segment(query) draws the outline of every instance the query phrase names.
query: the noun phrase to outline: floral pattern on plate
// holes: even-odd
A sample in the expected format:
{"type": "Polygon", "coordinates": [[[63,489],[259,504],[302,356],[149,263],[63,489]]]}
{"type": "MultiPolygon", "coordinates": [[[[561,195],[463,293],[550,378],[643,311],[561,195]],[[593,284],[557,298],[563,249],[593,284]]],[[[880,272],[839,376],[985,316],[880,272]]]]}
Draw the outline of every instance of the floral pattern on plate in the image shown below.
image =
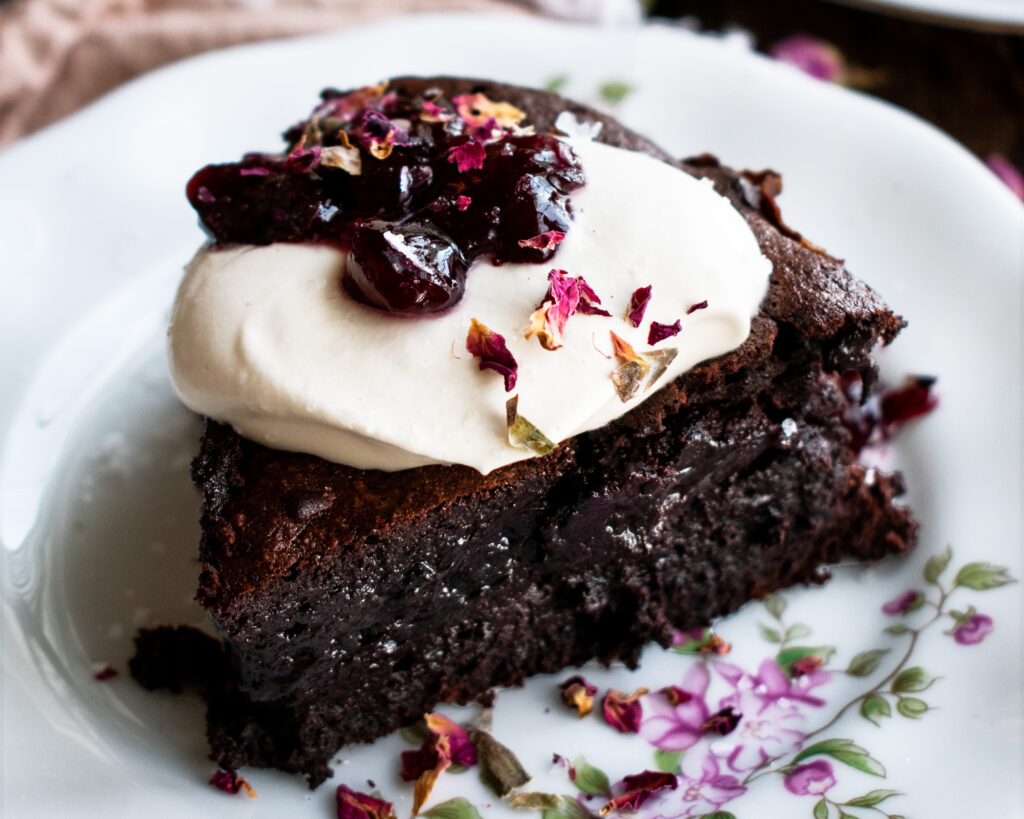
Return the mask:
{"type": "MultiPolygon", "coordinates": [[[[977,645],[995,629],[994,621],[971,603],[954,608],[966,591],[982,592],[1014,582],[1005,568],[984,562],[967,563],[946,581],[953,552],[948,548],[925,564],[922,589],[910,589],[882,606],[883,613],[895,621],[882,630],[889,646],[866,649],[855,655],[844,670],[826,667],[836,647],[814,644],[810,625],[785,621],[786,598],[775,594],[763,603],[773,622],[760,624],[760,634],[775,650],[750,671],[721,658],[722,646],[707,629],[680,635],[672,651],[693,656],[678,685],[645,695],[639,733],[654,749],[654,766],[675,778],[630,805],[639,819],[734,819],[744,796],[773,782],[804,802],[813,819],[846,818],[875,814],[900,819],[879,806],[900,795],[899,791],[876,788],[855,796],[841,795],[847,767],[884,780],[886,773],[883,763],[851,740],[832,735],[832,728],[851,709],[877,726],[895,715],[916,721],[931,710],[923,695],[938,678],[912,661],[921,634],[945,624],[944,634],[961,646],[977,645]],[[829,686],[840,675],[865,683],[852,698],[836,699],[829,686]],[[713,681],[724,685],[726,694],[716,697],[710,694],[713,681]],[[869,679],[884,671],[880,679],[868,686],[869,679]]],[[[579,758],[572,763],[569,774],[581,792],[571,809],[562,806],[544,811],[544,819],[620,812],[614,797],[624,794],[629,777],[597,790],[593,783],[608,783],[608,777],[579,758]]]]}

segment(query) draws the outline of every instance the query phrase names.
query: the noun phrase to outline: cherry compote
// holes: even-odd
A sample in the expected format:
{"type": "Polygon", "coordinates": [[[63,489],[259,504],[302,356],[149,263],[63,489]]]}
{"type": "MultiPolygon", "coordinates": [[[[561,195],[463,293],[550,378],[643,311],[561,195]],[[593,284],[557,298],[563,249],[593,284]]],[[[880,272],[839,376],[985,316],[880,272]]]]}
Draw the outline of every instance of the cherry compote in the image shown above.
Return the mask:
{"type": "Polygon", "coordinates": [[[349,251],[343,284],[346,291],[361,302],[389,312],[416,315],[448,310],[462,298],[468,269],[477,258],[493,262],[544,262],[556,252],[557,243],[523,242],[551,231],[568,233],[572,216],[570,194],[585,183],[583,169],[568,144],[549,134],[535,134],[522,126],[523,113],[505,103],[496,103],[477,93],[447,100],[435,89],[420,95],[403,95],[379,86],[342,93],[328,90],[310,118],[286,132],[289,149],[282,155],[248,154],[239,163],[205,166],[188,182],[187,195],[208,231],[220,243],[327,242],[349,251]]]}

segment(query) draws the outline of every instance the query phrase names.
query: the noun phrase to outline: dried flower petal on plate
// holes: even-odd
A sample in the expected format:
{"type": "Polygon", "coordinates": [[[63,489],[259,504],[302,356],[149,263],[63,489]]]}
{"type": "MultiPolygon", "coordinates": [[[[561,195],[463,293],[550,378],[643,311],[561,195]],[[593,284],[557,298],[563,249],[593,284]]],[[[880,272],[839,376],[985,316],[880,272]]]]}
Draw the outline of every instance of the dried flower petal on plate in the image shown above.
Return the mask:
{"type": "Polygon", "coordinates": [[[615,689],[610,690],[602,700],[602,713],[606,722],[621,733],[638,733],[642,717],[642,707],[640,703],[640,698],[648,693],[648,688],[639,688],[628,695],[615,689]]]}
{"type": "Polygon", "coordinates": [[[117,678],[120,674],[116,669],[109,665],[108,665],[93,674],[95,680],[103,682],[117,678]]]}
{"type": "Polygon", "coordinates": [[[539,456],[545,456],[554,450],[558,446],[545,435],[533,424],[518,413],[518,394],[509,399],[506,403],[506,419],[509,441],[512,446],[524,447],[539,456]]]}
{"type": "Polygon", "coordinates": [[[477,754],[471,741],[469,733],[463,728],[445,716],[435,713],[431,713],[424,716],[427,728],[434,736],[447,738],[451,758],[454,763],[471,767],[477,763],[477,754]]]}
{"type": "Polygon", "coordinates": [[[466,195],[459,195],[456,199],[455,203],[457,210],[462,211],[467,210],[470,205],[472,201],[471,197],[466,195]]]}
{"type": "Polygon", "coordinates": [[[680,704],[686,703],[692,699],[692,694],[678,686],[673,685],[661,688],[658,693],[665,697],[669,704],[674,707],[680,704]]]}
{"type": "Polygon", "coordinates": [[[708,733],[712,732],[724,736],[730,734],[737,726],[742,717],[741,713],[736,712],[732,706],[728,706],[711,715],[700,727],[703,732],[708,733]]]}
{"type": "Polygon", "coordinates": [[[652,346],[666,339],[676,335],[682,330],[681,320],[677,319],[673,324],[664,324],[656,321],[652,321],[649,328],[648,340],[648,344],[652,346]]]}
{"type": "Polygon", "coordinates": [[[514,795],[508,800],[508,807],[515,809],[533,810],[545,812],[556,809],[562,804],[563,800],[558,794],[538,792],[522,792],[514,795]]]}
{"type": "Polygon", "coordinates": [[[608,801],[599,811],[602,816],[612,812],[623,811],[634,812],[655,793],[664,789],[675,790],[678,786],[678,780],[675,774],[646,770],[641,773],[624,777],[622,784],[624,792],[608,801]]]}
{"type": "Polygon", "coordinates": [[[481,765],[481,780],[498,796],[503,798],[516,789],[528,783],[531,778],[513,752],[484,730],[474,730],[471,735],[481,765]]]}
{"type": "Polygon", "coordinates": [[[336,797],[337,819],[395,819],[396,815],[394,809],[393,804],[364,793],[356,792],[342,784],[337,787],[336,797]]]}
{"type": "Polygon", "coordinates": [[[474,356],[480,358],[479,370],[491,369],[503,376],[506,391],[510,391],[515,387],[518,371],[518,363],[509,350],[503,336],[491,330],[473,317],[466,341],[466,349],[474,356]]]}
{"type": "Polygon", "coordinates": [[[652,287],[650,285],[636,289],[633,293],[630,300],[626,318],[633,327],[639,327],[651,299],[652,287]]]}
{"type": "Polygon", "coordinates": [[[245,779],[225,770],[217,770],[210,779],[209,784],[226,793],[231,794],[236,794],[243,790],[251,798],[256,798],[257,794],[245,779]]]}
{"type": "Polygon", "coordinates": [[[417,751],[404,751],[401,756],[401,777],[406,781],[415,781],[413,815],[417,814],[428,798],[440,775],[454,763],[469,766],[476,764],[477,754],[467,732],[451,720],[439,714],[427,714],[424,718],[429,735],[417,751]]]}
{"type": "Polygon", "coordinates": [[[702,301],[694,304],[689,307],[686,312],[686,315],[690,315],[695,312],[699,310],[707,309],[708,305],[707,299],[702,301]]]}
{"type": "Polygon", "coordinates": [[[584,677],[577,675],[566,680],[559,685],[562,695],[563,702],[568,706],[576,709],[581,718],[590,713],[593,707],[594,698],[597,693],[598,688],[587,681],[584,677]]]}

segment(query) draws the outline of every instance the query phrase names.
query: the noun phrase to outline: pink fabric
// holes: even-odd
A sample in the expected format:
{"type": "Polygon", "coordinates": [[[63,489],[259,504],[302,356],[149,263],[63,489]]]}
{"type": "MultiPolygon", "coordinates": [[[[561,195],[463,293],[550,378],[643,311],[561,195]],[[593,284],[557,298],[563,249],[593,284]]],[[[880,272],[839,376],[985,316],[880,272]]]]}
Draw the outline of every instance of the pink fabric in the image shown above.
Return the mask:
{"type": "Polygon", "coordinates": [[[0,8],[0,146],[63,117],[120,84],[148,70],[200,52],[231,45],[328,30],[387,16],[437,10],[509,10],[509,4],[500,0],[21,0],[0,8]]]}

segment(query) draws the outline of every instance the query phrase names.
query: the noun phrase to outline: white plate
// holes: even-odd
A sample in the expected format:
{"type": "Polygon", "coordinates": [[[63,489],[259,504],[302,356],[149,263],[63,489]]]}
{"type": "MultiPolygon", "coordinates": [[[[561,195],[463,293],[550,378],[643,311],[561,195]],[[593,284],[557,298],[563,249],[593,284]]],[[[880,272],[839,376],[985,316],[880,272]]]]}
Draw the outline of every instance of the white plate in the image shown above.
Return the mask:
{"type": "MultiPolygon", "coordinates": [[[[808,734],[892,668],[907,639],[880,633],[896,620],[879,607],[906,588],[921,588],[924,561],[951,543],[955,554],[945,582],[967,561],[992,561],[1020,576],[1020,304],[1024,209],[974,158],[947,137],[904,113],[715,41],[664,27],[616,33],[515,17],[429,16],[207,55],[153,73],[0,155],[0,257],[2,261],[0,531],[4,548],[4,817],[332,816],[334,782],[369,791],[368,777],[407,815],[412,791],[396,777],[400,737],[342,751],[335,781],[310,794],[301,779],[267,771],[246,771],[260,798],[229,797],[210,788],[200,704],[194,699],[144,693],[124,674],[134,628],[146,624],[204,622],[191,597],[196,576],[197,500],[186,471],[200,427],[169,389],[162,352],[164,322],[180,268],[202,237],[182,192],[188,174],[205,162],[231,159],[251,148],[275,148],[280,127],[303,117],[323,84],[354,85],[405,72],[477,75],[535,85],[566,73],[569,94],[588,101],[602,81],[625,80],[637,87],[618,113],[680,155],[712,149],[731,164],[786,172],[785,217],[875,285],[912,323],[886,358],[889,371],[936,373],[943,393],[940,411],[905,431],[896,455],[910,486],[909,500],[922,523],[920,549],[911,557],[871,569],[843,568],[826,588],[788,592],[787,622],[813,623],[812,644],[835,645],[832,681],[817,690],[828,702],[778,717],[808,734]],[[893,647],[872,677],[839,674],[858,651],[893,647]],[[91,671],[109,662],[123,671],[116,681],[97,683],[91,671]]],[[[904,793],[883,803],[890,812],[919,816],[1013,816],[1021,772],[1020,586],[982,592],[959,589],[949,605],[963,609],[971,603],[994,620],[996,630],[977,645],[958,645],[938,624],[922,634],[910,662],[941,678],[921,695],[933,710],[917,721],[894,715],[875,728],[851,710],[825,735],[853,739],[887,767],[886,780],[866,775],[829,756],[837,782],[826,794],[841,801],[881,786],[904,793]]],[[[557,701],[551,677],[497,697],[495,734],[518,753],[540,790],[573,791],[550,754],[585,755],[615,778],[653,766],[652,747],[643,737],[618,735],[594,716],[580,722],[557,701]]],[[[724,807],[740,817],[809,816],[817,797],[794,795],[771,773],[724,807]]],[[[679,683],[697,661],[655,648],[646,652],[641,670],[587,671],[595,682],[625,689],[679,683]]],[[[764,607],[752,604],[719,626],[734,648],[727,660],[751,671],[775,651],[758,633],[764,607]]],[[[496,803],[470,773],[442,776],[434,801],[462,794],[481,807],[496,803]]],[[[705,739],[683,758],[691,767],[709,753],[705,739]]],[[[715,671],[712,711],[729,686],[715,671]]],[[[683,813],[680,788],[669,816],[683,813]]]]}
{"type": "Polygon", "coordinates": [[[837,0],[843,3],[916,18],[953,25],[991,30],[1024,31],[1024,0],[837,0]]]}

